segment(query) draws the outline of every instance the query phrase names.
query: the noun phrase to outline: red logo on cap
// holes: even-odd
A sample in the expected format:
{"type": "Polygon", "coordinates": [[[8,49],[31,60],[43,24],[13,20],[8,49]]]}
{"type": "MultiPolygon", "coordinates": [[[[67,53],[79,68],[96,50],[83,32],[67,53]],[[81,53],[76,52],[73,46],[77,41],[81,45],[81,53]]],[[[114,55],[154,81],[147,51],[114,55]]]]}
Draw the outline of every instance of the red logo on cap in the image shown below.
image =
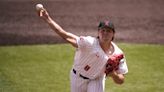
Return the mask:
{"type": "Polygon", "coordinates": [[[108,26],[109,22],[110,21],[105,21],[105,25],[108,26]]]}

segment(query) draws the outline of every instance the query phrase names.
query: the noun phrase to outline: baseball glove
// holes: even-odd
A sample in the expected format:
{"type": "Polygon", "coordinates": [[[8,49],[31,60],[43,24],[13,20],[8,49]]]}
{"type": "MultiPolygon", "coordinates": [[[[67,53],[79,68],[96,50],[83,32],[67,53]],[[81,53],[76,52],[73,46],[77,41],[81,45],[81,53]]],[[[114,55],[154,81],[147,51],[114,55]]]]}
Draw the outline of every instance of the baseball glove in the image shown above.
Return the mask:
{"type": "Polygon", "coordinates": [[[106,75],[107,75],[114,70],[117,70],[119,66],[120,60],[123,59],[124,55],[123,57],[123,54],[119,54],[117,55],[113,55],[109,58],[107,62],[105,71],[106,75]]]}

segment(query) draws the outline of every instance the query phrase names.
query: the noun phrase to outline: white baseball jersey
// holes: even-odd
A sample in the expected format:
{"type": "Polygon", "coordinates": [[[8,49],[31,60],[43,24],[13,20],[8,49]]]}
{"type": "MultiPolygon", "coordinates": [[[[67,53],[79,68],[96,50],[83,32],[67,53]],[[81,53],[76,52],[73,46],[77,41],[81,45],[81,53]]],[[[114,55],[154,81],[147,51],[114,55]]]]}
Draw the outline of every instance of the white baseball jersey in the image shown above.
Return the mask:
{"type": "MultiPolygon", "coordinates": [[[[78,47],[75,55],[74,60],[73,71],[72,69],[70,74],[71,82],[71,92],[104,92],[105,88],[105,68],[107,61],[109,58],[109,56],[107,56],[100,46],[99,41],[98,39],[94,37],[88,36],[87,37],[81,36],[82,37],[78,37],[77,40],[78,47]],[[88,79],[84,79],[84,77],[90,78],[88,79]],[[82,76],[80,76],[81,74],[82,76]],[[83,78],[81,77],[83,76],[83,78]]],[[[127,66],[125,61],[127,60],[123,59],[119,62],[122,62],[119,64],[119,68],[117,71],[118,73],[123,74],[124,74],[128,72],[127,66]]],[[[114,53],[112,54],[119,54],[123,53],[112,41],[112,45],[114,48],[114,53]]]]}
{"type": "MultiPolygon", "coordinates": [[[[83,37],[85,36],[80,36],[82,37],[77,38],[77,42],[78,46],[77,50],[75,54],[74,63],[73,67],[76,71],[82,75],[91,79],[94,79],[100,76],[103,76],[104,74],[105,68],[105,64],[106,66],[107,61],[109,58],[105,53],[100,46],[98,39],[94,37],[89,36],[83,37]]],[[[125,61],[127,60],[123,59],[122,58],[120,65],[119,64],[119,69],[116,71],[119,73],[124,74],[128,72],[128,69],[125,61]]],[[[118,45],[115,45],[112,41],[112,44],[114,48],[114,53],[112,54],[117,54],[124,53],[116,46],[118,45]]]]}

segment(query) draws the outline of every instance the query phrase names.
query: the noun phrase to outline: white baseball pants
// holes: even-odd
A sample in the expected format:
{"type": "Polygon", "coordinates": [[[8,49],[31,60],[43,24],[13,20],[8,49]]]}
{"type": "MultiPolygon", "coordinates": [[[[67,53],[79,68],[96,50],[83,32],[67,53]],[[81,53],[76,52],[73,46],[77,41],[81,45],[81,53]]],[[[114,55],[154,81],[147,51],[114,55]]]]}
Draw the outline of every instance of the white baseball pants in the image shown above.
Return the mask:
{"type": "Polygon", "coordinates": [[[105,76],[95,79],[92,80],[88,79],[84,79],[78,75],[76,74],[71,70],[70,76],[71,82],[71,92],[104,92],[105,86],[105,76]]]}

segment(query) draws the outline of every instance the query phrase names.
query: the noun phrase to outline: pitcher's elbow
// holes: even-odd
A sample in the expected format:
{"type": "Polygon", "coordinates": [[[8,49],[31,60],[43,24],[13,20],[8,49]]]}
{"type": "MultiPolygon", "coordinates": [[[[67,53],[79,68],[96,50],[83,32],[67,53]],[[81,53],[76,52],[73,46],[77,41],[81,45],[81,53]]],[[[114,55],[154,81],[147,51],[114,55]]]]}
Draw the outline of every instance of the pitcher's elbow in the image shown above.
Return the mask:
{"type": "Polygon", "coordinates": [[[122,85],[124,83],[124,79],[120,80],[115,81],[116,84],[122,85]]]}
{"type": "Polygon", "coordinates": [[[117,82],[117,84],[122,85],[124,82],[124,80],[120,80],[122,81],[117,82]]]}

